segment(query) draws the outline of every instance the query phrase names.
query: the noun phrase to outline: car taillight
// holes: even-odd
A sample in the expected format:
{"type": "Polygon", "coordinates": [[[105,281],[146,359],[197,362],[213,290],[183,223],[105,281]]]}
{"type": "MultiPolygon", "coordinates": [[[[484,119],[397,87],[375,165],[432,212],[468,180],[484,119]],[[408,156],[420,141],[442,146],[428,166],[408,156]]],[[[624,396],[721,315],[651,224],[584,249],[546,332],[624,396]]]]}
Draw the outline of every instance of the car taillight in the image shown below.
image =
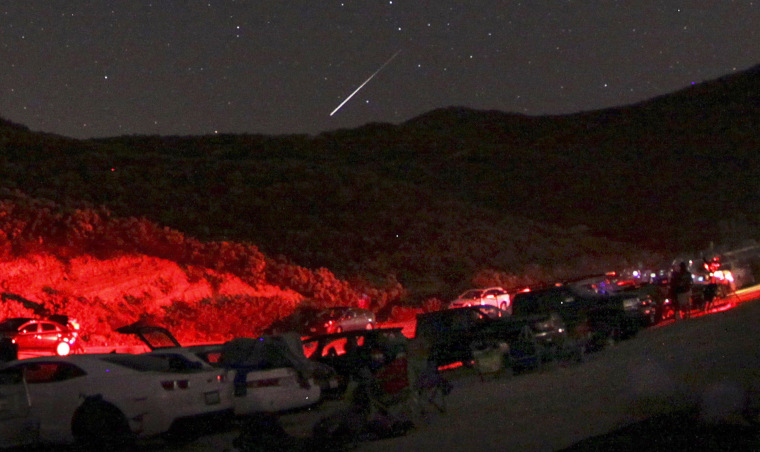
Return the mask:
{"type": "Polygon", "coordinates": [[[217,375],[217,381],[220,383],[224,383],[227,381],[227,377],[226,374],[219,374],[221,375],[217,375]]]}
{"type": "Polygon", "coordinates": [[[160,382],[164,390],[170,391],[176,389],[187,389],[189,386],[189,380],[168,380],[160,382]]]}

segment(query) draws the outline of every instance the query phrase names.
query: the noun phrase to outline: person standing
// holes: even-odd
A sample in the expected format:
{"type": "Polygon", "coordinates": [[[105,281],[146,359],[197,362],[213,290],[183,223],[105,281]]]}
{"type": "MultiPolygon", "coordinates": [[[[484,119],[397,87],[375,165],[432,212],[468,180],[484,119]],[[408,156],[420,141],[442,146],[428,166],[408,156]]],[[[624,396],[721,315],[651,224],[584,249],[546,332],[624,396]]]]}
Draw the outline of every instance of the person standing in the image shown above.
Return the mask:
{"type": "Polygon", "coordinates": [[[671,299],[675,305],[675,316],[676,320],[689,317],[691,308],[690,303],[692,283],[692,275],[689,271],[685,262],[680,262],[679,266],[671,275],[670,283],[671,299]]]}

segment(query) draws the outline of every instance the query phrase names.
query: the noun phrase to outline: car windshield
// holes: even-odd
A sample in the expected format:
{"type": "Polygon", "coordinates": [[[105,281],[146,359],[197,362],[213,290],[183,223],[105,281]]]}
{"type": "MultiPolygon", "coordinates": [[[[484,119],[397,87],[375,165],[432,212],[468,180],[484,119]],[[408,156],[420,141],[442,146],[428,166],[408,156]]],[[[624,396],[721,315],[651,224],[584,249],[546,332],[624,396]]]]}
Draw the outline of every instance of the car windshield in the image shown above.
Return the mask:
{"type": "Polygon", "coordinates": [[[0,323],[0,331],[5,332],[15,331],[23,324],[31,319],[25,318],[15,318],[13,319],[8,319],[0,323]]]}
{"type": "Polygon", "coordinates": [[[104,361],[117,365],[139,371],[144,372],[151,371],[168,372],[177,371],[171,367],[169,360],[161,356],[139,355],[116,354],[100,358],[104,361]]]}
{"type": "Polygon", "coordinates": [[[344,314],[345,310],[343,309],[328,309],[330,310],[322,311],[319,315],[319,317],[323,319],[335,319],[339,318],[344,314]]]}
{"type": "Polygon", "coordinates": [[[475,299],[480,298],[483,292],[482,290],[470,290],[458,296],[461,299],[475,299]]]}

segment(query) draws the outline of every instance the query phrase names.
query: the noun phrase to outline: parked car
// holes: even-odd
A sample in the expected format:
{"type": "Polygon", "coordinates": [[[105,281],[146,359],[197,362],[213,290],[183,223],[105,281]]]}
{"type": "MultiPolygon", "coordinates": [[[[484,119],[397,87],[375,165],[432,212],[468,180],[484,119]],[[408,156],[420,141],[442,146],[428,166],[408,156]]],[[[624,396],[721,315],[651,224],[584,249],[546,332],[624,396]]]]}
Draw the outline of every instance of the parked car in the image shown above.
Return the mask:
{"type": "Polygon", "coordinates": [[[483,312],[479,305],[459,308],[442,310],[417,315],[415,337],[424,338],[431,346],[431,357],[439,367],[460,362],[465,365],[470,365],[474,359],[474,351],[486,347],[502,350],[507,354],[504,361],[516,367],[531,367],[537,364],[541,358],[542,349],[532,333],[530,322],[523,319],[516,319],[511,316],[494,318],[483,312]]]}
{"type": "Polygon", "coordinates": [[[400,351],[405,351],[408,340],[402,333],[402,328],[380,328],[371,330],[358,330],[307,337],[302,340],[302,345],[305,356],[314,361],[335,369],[339,377],[339,392],[344,392],[351,379],[358,371],[364,367],[370,366],[373,350],[379,350],[391,357],[395,357],[400,351]]]}
{"type": "Polygon", "coordinates": [[[172,367],[169,361],[155,356],[111,353],[39,357],[13,361],[0,366],[0,414],[0,447],[11,447],[35,444],[63,444],[79,442],[90,450],[109,450],[138,438],[168,434],[189,428],[195,428],[213,417],[230,415],[232,396],[223,370],[188,364],[180,368],[172,367]]]}
{"type": "Polygon", "coordinates": [[[299,306],[289,315],[275,321],[264,330],[264,335],[275,335],[290,332],[294,332],[303,336],[310,335],[309,326],[322,310],[322,309],[306,306],[299,306]]]}
{"type": "Polygon", "coordinates": [[[656,299],[658,295],[656,288],[646,284],[638,284],[633,280],[617,280],[617,273],[613,272],[607,274],[585,277],[581,279],[566,283],[566,285],[576,287],[584,291],[604,296],[608,296],[612,299],[622,300],[623,306],[628,323],[632,324],[633,328],[628,327],[631,332],[635,332],[635,326],[649,326],[658,322],[658,307],[656,299]]]}
{"type": "Polygon", "coordinates": [[[322,389],[337,389],[338,377],[332,369],[315,365],[306,359],[300,346],[300,339],[297,335],[289,339],[285,336],[268,336],[260,338],[237,338],[222,344],[199,345],[183,347],[167,329],[159,326],[136,323],[117,329],[119,333],[136,335],[152,350],[146,354],[171,359],[175,356],[183,356],[189,359],[201,362],[206,366],[223,370],[233,384],[229,389],[233,394],[233,410],[236,415],[246,415],[261,412],[279,412],[311,406],[321,401],[322,389]]]}
{"type": "Polygon", "coordinates": [[[45,318],[29,318],[23,317],[6,319],[0,323],[0,336],[8,338],[17,346],[17,353],[48,354],[55,354],[59,356],[64,356],[82,351],[79,342],[79,327],[76,322],[64,316],[52,316],[45,318]]]}
{"type": "Polygon", "coordinates": [[[376,328],[377,324],[375,314],[370,310],[354,307],[332,307],[317,312],[314,316],[307,320],[306,325],[307,334],[311,335],[337,333],[354,330],[370,330],[376,328]]]}
{"type": "Polygon", "coordinates": [[[511,304],[511,299],[509,293],[504,289],[500,287],[493,287],[482,289],[471,289],[461,294],[447,306],[451,309],[470,306],[484,305],[488,305],[496,307],[506,312],[510,312],[511,304]]]}
{"type": "MultiPolygon", "coordinates": [[[[530,319],[537,326],[544,325],[548,327],[553,324],[552,317],[561,320],[564,330],[563,334],[580,347],[590,350],[603,347],[608,342],[632,336],[641,328],[638,306],[636,298],[625,295],[600,294],[572,284],[559,284],[516,294],[513,300],[513,317],[530,319]]],[[[551,334],[556,336],[557,331],[551,334]]]]}

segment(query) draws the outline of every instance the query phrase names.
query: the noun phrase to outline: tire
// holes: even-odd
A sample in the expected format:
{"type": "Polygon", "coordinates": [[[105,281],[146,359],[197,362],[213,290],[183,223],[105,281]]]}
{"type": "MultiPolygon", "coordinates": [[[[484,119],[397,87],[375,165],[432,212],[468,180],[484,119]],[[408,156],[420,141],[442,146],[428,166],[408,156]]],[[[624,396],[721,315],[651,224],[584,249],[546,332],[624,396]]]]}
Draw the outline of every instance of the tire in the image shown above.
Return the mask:
{"type": "Polygon", "coordinates": [[[104,450],[128,450],[134,445],[134,436],[129,427],[127,419],[120,410],[111,404],[98,399],[87,399],[75,414],[72,423],[72,432],[79,450],[85,451],[104,450]]]}

